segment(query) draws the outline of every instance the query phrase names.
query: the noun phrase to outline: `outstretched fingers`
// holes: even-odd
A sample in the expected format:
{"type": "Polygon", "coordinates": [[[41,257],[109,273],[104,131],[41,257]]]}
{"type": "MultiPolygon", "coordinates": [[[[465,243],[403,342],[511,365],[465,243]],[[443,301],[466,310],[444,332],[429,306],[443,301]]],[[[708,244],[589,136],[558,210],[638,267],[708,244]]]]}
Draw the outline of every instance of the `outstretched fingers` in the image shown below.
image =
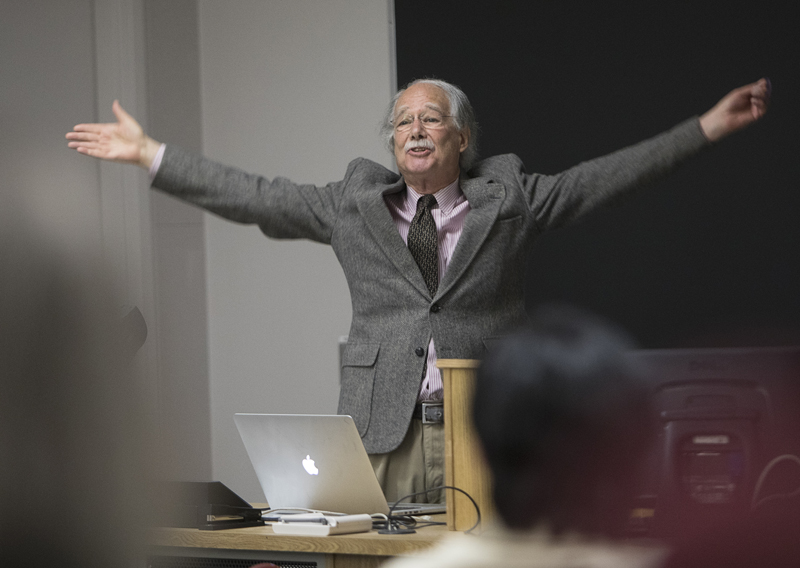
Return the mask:
{"type": "MultiPolygon", "coordinates": [[[[75,149],[80,152],[87,154],[88,150],[97,151],[101,145],[103,137],[103,131],[100,125],[83,124],[76,125],[73,131],[66,134],[66,138],[69,140],[68,147],[75,149]]],[[[106,140],[109,137],[105,136],[106,140]]]]}
{"type": "Polygon", "coordinates": [[[73,132],[100,132],[105,125],[96,123],[88,123],[86,124],[78,124],[73,127],[73,132]]]}
{"type": "Polygon", "coordinates": [[[66,134],[66,138],[71,141],[68,145],[69,147],[73,147],[80,142],[94,142],[98,141],[100,137],[99,133],[93,131],[83,130],[75,130],[77,131],[70,132],[66,134]]]}
{"type": "Polygon", "coordinates": [[[100,158],[110,158],[109,154],[96,146],[85,145],[75,147],[76,151],[83,154],[93,157],[100,158]]]}
{"type": "Polygon", "coordinates": [[[137,121],[123,109],[116,99],[112,105],[112,110],[118,122],[110,123],[85,123],[77,124],[71,132],[67,133],[68,147],[74,149],[80,153],[94,157],[147,167],[152,163],[153,156],[156,151],[151,147],[158,146],[156,142],[148,138],[137,121]]]}
{"type": "Polygon", "coordinates": [[[68,142],[68,147],[74,149],[80,153],[99,158],[110,158],[114,157],[110,153],[107,146],[97,141],[92,141],[83,140],[79,141],[68,142]]]}
{"type": "Polygon", "coordinates": [[[128,121],[136,122],[134,118],[124,110],[117,99],[115,99],[112,104],[112,111],[117,119],[121,123],[128,121]]]}
{"type": "Polygon", "coordinates": [[[771,96],[771,83],[769,79],[763,78],[752,85],[750,101],[752,114],[755,119],[761,118],[766,112],[768,108],[771,96]]]}

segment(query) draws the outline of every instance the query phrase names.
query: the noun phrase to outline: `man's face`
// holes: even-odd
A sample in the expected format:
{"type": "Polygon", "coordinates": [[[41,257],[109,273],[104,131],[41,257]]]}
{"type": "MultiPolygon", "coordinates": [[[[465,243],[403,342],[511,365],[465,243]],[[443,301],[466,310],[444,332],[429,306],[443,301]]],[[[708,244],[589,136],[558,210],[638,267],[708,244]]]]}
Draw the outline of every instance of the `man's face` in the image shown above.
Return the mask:
{"type": "Polygon", "coordinates": [[[430,84],[420,83],[408,88],[397,101],[394,114],[394,149],[398,169],[408,185],[421,193],[434,193],[454,181],[459,175],[459,156],[468,146],[469,132],[459,132],[451,118],[449,101],[445,92],[438,87],[430,84]]]}

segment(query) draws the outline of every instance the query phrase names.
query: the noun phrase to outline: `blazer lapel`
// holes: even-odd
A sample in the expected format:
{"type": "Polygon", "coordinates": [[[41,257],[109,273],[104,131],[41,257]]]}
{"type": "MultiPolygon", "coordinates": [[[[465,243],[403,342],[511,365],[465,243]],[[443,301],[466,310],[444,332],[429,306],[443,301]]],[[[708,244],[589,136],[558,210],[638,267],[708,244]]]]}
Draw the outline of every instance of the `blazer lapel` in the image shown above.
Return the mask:
{"type": "Polygon", "coordinates": [[[450,263],[437,291],[436,298],[442,297],[458,281],[472,261],[493,227],[505,197],[505,187],[501,184],[493,181],[480,178],[461,178],[461,189],[470,204],[470,210],[466,217],[464,227],[455,249],[450,263]]]}
{"type": "Polygon", "coordinates": [[[425,297],[429,297],[429,293],[419,268],[399,233],[384,200],[384,195],[400,192],[405,189],[405,182],[401,179],[397,182],[390,185],[379,186],[377,191],[364,191],[357,200],[357,207],[364,221],[375,240],[400,273],[425,297]]]}

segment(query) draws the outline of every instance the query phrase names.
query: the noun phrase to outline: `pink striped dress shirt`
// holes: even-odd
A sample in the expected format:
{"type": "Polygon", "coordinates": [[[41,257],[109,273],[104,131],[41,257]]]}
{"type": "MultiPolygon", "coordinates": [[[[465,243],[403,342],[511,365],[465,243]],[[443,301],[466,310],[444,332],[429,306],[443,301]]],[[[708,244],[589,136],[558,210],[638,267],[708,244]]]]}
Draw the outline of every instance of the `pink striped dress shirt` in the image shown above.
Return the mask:
{"type": "MultiPolygon", "coordinates": [[[[462,232],[466,216],[471,208],[460,188],[458,178],[451,184],[435,193],[437,204],[431,211],[437,229],[438,243],[439,281],[444,276],[462,232]]],[[[416,212],[417,201],[423,196],[407,185],[407,191],[385,196],[385,201],[403,240],[407,245],[407,240],[410,224],[416,212]]],[[[418,401],[436,401],[443,399],[441,374],[436,365],[436,353],[433,338],[428,345],[426,373],[422,380],[418,401]]]]}

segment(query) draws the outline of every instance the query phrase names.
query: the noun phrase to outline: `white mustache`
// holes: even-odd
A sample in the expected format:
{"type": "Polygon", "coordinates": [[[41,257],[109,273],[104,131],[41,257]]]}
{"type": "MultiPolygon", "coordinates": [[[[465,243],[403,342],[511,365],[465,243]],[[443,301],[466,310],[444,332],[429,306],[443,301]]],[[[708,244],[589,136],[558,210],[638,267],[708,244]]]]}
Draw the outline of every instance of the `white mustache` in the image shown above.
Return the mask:
{"type": "Polygon", "coordinates": [[[425,139],[413,140],[409,140],[404,146],[404,152],[408,152],[413,149],[417,148],[428,149],[433,150],[435,147],[433,143],[430,139],[424,138],[425,139]]]}

